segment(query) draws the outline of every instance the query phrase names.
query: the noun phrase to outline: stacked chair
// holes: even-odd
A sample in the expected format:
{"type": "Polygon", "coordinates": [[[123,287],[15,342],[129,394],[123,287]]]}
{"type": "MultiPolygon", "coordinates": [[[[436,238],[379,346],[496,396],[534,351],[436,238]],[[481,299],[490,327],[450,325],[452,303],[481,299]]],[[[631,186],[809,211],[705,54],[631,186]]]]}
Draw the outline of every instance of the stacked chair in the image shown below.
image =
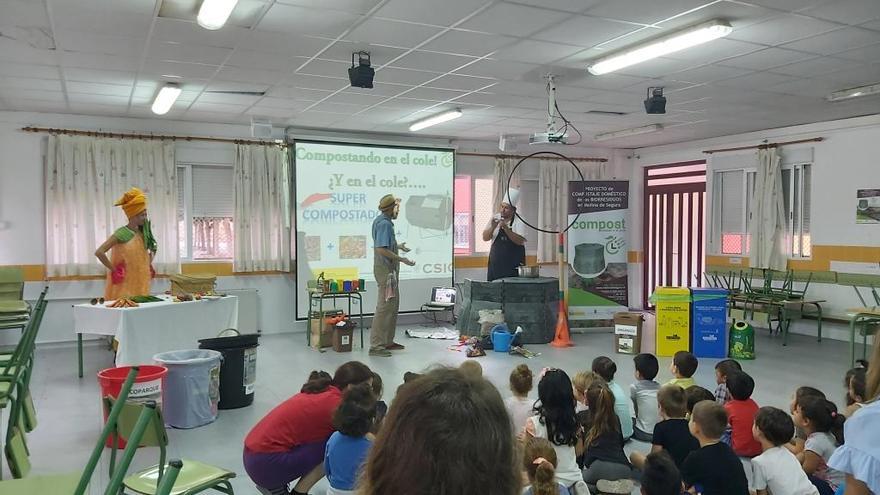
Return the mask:
{"type": "Polygon", "coordinates": [[[17,267],[0,267],[0,329],[25,328],[31,316],[31,308],[23,299],[24,278],[21,269],[17,267]]]}

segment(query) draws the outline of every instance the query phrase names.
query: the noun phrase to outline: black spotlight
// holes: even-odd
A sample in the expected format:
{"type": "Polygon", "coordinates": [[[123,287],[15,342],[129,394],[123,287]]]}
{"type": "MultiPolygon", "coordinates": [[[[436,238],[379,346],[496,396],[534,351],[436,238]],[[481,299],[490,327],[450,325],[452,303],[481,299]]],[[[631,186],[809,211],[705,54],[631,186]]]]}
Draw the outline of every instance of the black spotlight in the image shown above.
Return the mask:
{"type": "Polygon", "coordinates": [[[352,53],[352,67],[348,69],[349,78],[352,87],[373,88],[373,80],[375,72],[370,63],[370,56],[369,52],[361,51],[352,53]],[[357,63],[354,61],[357,57],[357,63]]]}
{"type": "Polygon", "coordinates": [[[666,104],[667,100],[663,95],[663,87],[652,87],[647,89],[647,97],[644,101],[644,104],[647,114],[666,114],[666,104]]]}

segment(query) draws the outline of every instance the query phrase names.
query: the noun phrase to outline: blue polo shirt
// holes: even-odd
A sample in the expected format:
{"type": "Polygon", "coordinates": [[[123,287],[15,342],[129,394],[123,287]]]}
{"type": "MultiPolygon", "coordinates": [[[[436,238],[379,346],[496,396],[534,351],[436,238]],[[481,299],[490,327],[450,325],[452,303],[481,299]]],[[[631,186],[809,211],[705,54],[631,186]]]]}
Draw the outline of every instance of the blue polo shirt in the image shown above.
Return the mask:
{"type": "Polygon", "coordinates": [[[326,445],[324,464],[325,473],[331,486],[338,490],[354,490],[358,477],[371,447],[372,442],[365,437],[350,437],[337,431],[332,434],[326,445]]]}
{"type": "MultiPolygon", "coordinates": [[[[374,248],[386,248],[397,254],[397,246],[393,223],[391,218],[385,214],[381,214],[374,219],[372,226],[372,235],[374,248]]],[[[391,266],[390,261],[383,256],[376,255],[374,259],[378,262],[381,258],[381,262],[387,266],[391,266]]]]}

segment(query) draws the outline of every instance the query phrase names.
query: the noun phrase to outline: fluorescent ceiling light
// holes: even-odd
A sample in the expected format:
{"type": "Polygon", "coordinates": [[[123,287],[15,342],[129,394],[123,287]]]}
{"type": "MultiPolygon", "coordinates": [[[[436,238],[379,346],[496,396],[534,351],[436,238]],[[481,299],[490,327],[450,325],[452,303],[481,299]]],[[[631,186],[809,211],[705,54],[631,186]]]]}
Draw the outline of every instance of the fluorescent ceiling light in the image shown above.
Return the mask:
{"type": "Polygon", "coordinates": [[[413,132],[417,131],[442,123],[455,119],[463,115],[460,109],[455,109],[450,111],[445,112],[417,121],[410,125],[409,130],[413,132]]]}
{"type": "Polygon", "coordinates": [[[167,113],[181,93],[181,88],[175,83],[166,83],[160,90],[157,95],[151,108],[152,112],[158,115],[163,115],[167,113]]]}
{"type": "Polygon", "coordinates": [[[869,96],[880,94],[880,82],[872,84],[838,91],[833,92],[826,96],[826,101],[833,102],[847,100],[853,98],[869,96]]]}
{"type": "Polygon", "coordinates": [[[216,30],[221,28],[227,21],[238,1],[239,0],[203,0],[197,16],[197,23],[202,27],[209,30],[216,30]]]}
{"type": "Polygon", "coordinates": [[[717,19],[688,28],[620,52],[616,54],[600,58],[587,67],[591,74],[600,75],[616,71],[620,69],[717,39],[726,36],[732,31],[732,27],[725,21],[717,19]]]}
{"type": "Polygon", "coordinates": [[[598,134],[594,136],[595,141],[602,141],[621,138],[650,133],[660,131],[665,127],[661,124],[652,124],[645,126],[611,132],[598,134]]]}

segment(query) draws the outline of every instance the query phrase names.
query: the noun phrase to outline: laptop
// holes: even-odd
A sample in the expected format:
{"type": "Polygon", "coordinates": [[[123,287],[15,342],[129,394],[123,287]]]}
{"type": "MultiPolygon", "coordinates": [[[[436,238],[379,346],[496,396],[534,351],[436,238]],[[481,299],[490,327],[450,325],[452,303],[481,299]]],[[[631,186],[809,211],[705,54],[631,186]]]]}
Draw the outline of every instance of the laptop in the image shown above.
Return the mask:
{"type": "Polygon", "coordinates": [[[453,307],[455,304],[456,291],[454,288],[438,287],[434,287],[432,289],[431,300],[427,305],[437,307],[453,307]]]}

